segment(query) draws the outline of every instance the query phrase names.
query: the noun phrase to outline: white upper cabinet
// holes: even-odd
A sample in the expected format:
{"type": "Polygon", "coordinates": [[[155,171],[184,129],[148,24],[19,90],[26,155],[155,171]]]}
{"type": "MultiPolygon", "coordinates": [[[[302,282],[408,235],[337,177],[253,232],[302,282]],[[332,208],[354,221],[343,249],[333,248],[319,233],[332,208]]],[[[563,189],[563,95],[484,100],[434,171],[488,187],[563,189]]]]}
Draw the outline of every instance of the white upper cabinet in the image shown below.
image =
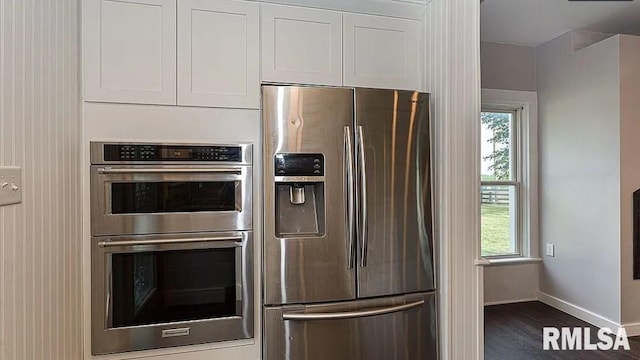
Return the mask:
{"type": "Polygon", "coordinates": [[[422,63],[421,23],[414,20],[355,14],[344,14],[344,85],[350,86],[415,90],[420,88],[421,83],[420,78],[422,72],[420,68],[422,63]]]}
{"type": "Polygon", "coordinates": [[[84,10],[84,70],[85,100],[132,103],[167,104],[176,104],[176,0],[85,0],[83,4],[84,10]]]}
{"type": "Polygon", "coordinates": [[[259,57],[259,3],[225,0],[178,0],[178,105],[235,107],[242,108],[259,108],[260,100],[259,57]]]}
{"type": "Polygon", "coordinates": [[[330,85],[342,85],[342,16],[340,12],[276,5],[262,4],[262,80],[269,82],[279,82],[330,85]]]}
{"type": "Polygon", "coordinates": [[[423,88],[424,47],[421,21],[396,17],[377,16],[242,0],[83,0],[83,39],[84,99],[88,101],[240,108],[260,108],[260,81],[270,82],[408,89],[423,88]]]}

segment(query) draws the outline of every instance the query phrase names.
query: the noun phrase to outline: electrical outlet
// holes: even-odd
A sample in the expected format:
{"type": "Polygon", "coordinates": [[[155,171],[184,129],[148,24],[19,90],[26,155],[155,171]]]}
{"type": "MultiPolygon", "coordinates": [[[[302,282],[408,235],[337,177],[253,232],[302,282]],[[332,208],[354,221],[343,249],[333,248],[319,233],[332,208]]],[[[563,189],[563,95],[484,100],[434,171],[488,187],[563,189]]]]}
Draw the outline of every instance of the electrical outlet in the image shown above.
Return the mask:
{"type": "Polygon", "coordinates": [[[22,203],[22,192],[21,169],[20,167],[0,167],[0,206],[14,204],[22,203]]]}
{"type": "Polygon", "coordinates": [[[551,257],[555,257],[555,248],[554,244],[546,244],[546,255],[551,257]]]}

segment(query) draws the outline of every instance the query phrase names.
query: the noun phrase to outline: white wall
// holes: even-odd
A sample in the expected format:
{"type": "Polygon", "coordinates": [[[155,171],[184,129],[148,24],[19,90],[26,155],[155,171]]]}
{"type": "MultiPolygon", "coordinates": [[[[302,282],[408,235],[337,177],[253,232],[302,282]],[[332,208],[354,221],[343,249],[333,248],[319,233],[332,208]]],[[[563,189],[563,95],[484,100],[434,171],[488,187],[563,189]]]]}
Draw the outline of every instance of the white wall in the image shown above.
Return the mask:
{"type": "Polygon", "coordinates": [[[480,163],[479,151],[480,129],[480,59],[479,18],[480,2],[473,0],[432,0],[428,3],[426,16],[427,90],[433,94],[431,99],[433,120],[435,171],[434,183],[436,208],[435,233],[438,274],[437,281],[439,301],[440,356],[442,360],[464,360],[481,359],[483,353],[482,268],[475,265],[480,253],[479,249],[480,163]]]}
{"type": "Polygon", "coordinates": [[[540,273],[539,286],[542,293],[573,305],[617,323],[621,320],[620,293],[620,225],[620,122],[619,63],[618,59],[619,37],[612,37],[573,53],[570,32],[536,48],[537,87],[539,104],[540,174],[540,224],[541,250],[549,243],[555,244],[555,257],[545,257],[540,273]]]}
{"type": "MultiPolygon", "coordinates": [[[[503,94],[499,91],[491,91],[496,94],[491,97],[486,96],[486,89],[493,89],[513,91],[535,91],[536,87],[535,68],[535,49],[531,47],[487,42],[481,42],[480,48],[481,58],[481,73],[483,93],[482,103],[503,103],[512,100],[513,96],[509,93],[503,94]]],[[[507,266],[503,265],[486,267],[484,275],[484,304],[493,304],[524,301],[535,299],[538,288],[538,263],[518,263],[507,266]]],[[[532,225],[531,241],[533,246],[538,247],[537,219],[536,215],[532,225]]],[[[537,181],[531,194],[534,195],[537,191],[537,181]]],[[[537,151],[536,144],[532,144],[532,151],[537,151]]],[[[537,256],[537,249],[528,255],[537,256]]],[[[537,155],[533,153],[533,158],[537,159],[537,155]]],[[[536,109],[532,109],[535,115],[536,109]]],[[[538,136],[534,136],[535,142],[538,136]]],[[[534,169],[534,175],[538,169],[534,169]]]]}
{"type": "Polygon", "coordinates": [[[485,305],[494,305],[508,303],[537,300],[538,282],[538,273],[539,263],[494,265],[486,266],[484,272],[484,301],[485,305]]]}
{"type": "MultiPolygon", "coordinates": [[[[638,61],[640,57],[640,37],[624,35],[620,37],[620,113],[621,119],[620,132],[621,150],[620,159],[621,163],[620,208],[620,224],[621,246],[620,251],[621,263],[622,323],[626,325],[635,323],[637,329],[640,325],[640,298],[640,280],[633,281],[633,192],[640,189],[640,120],[640,108],[638,104],[638,97],[640,93],[640,65],[638,61]]],[[[636,328],[635,334],[639,333],[636,328]]]]}
{"type": "MultiPolygon", "coordinates": [[[[480,45],[480,68],[482,75],[482,89],[491,89],[527,91],[535,91],[536,87],[535,49],[530,47],[517,45],[501,44],[483,41],[480,45]]],[[[517,264],[493,266],[486,267],[484,273],[484,303],[487,305],[523,301],[535,299],[538,288],[538,263],[527,263],[525,264],[517,264]]],[[[487,99],[483,97],[482,102],[486,103],[487,99]]]]}
{"type": "Polygon", "coordinates": [[[536,91],[535,58],[535,49],[531,47],[487,42],[481,42],[480,49],[481,58],[482,88],[489,89],[532,91],[536,91]]]}
{"type": "Polygon", "coordinates": [[[0,165],[20,165],[23,170],[23,204],[0,207],[0,360],[76,360],[82,358],[80,262],[81,228],[79,162],[80,158],[79,71],[79,57],[78,0],[37,1],[0,0],[0,165]]]}

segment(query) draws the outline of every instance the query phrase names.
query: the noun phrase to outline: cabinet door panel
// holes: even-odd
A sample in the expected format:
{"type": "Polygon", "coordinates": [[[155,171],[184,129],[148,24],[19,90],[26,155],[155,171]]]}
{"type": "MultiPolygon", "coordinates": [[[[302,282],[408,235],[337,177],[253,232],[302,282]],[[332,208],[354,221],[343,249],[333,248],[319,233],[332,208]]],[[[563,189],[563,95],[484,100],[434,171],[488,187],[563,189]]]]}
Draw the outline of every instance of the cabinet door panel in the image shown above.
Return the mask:
{"type": "Polygon", "coordinates": [[[163,104],[175,104],[175,61],[176,57],[175,20],[176,13],[175,0],[87,0],[85,4],[84,28],[85,70],[85,100],[113,102],[163,104]]]}
{"type": "Polygon", "coordinates": [[[266,5],[262,6],[262,79],[266,81],[331,85],[342,85],[342,14],[337,12],[277,5],[266,5]]]}
{"type": "Polygon", "coordinates": [[[254,3],[235,1],[180,0],[178,12],[178,105],[184,105],[259,108],[259,5],[254,3]]]}
{"type": "Polygon", "coordinates": [[[421,24],[414,20],[355,14],[344,14],[344,43],[345,53],[344,84],[351,86],[406,89],[413,90],[419,87],[419,78],[422,73],[421,68],[423,62],[421,54],[421,24]]]}

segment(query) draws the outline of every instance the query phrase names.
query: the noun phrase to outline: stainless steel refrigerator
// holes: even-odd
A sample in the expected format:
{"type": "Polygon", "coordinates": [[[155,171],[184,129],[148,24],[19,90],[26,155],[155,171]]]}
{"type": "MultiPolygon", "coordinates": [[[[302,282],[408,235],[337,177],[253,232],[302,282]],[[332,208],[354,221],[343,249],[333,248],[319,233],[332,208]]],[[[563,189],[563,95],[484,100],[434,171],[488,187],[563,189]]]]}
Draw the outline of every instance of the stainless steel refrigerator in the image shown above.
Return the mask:
{"type": "Polygon", "coordinates": [[[432,226],[433,219],[429,114],[429,95],[417,92],[374,89],[266,85],[262,87],[263,105],[264,161],[264,228],[263,293],[264,297],[263,352],[264,360],[437,360],[437,337],[432,226]]]}

